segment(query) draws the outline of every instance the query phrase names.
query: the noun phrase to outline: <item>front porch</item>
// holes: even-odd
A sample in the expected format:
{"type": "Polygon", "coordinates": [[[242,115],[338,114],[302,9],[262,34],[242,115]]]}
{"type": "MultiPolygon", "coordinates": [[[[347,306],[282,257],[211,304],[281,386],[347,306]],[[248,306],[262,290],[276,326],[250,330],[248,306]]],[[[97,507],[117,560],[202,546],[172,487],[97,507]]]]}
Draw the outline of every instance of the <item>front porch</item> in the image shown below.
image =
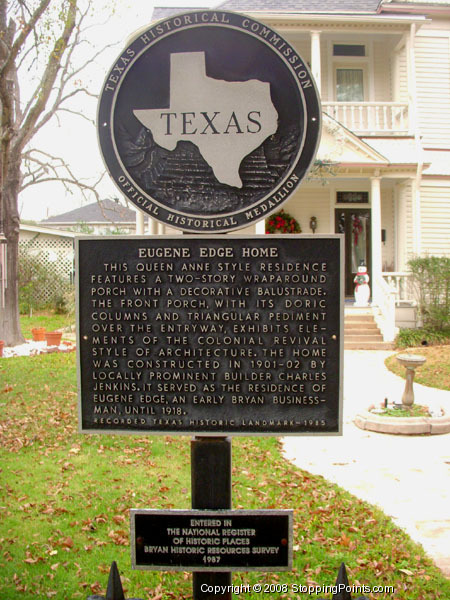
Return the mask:
{"type": "Polygon", "coordinates": [[[410,273],[382,273],[382,289],[378,291],[378,297],[383,299],[377,304],[371,303],[366,307],[358,307],[352,298],[346,298],[344,308],[344,348],[349,349],[357,349],[384,350],[393,348],[393,342],[400,328],[415,328],[417,324],[417,315],[416,304],[410,284],[410,273]]]}

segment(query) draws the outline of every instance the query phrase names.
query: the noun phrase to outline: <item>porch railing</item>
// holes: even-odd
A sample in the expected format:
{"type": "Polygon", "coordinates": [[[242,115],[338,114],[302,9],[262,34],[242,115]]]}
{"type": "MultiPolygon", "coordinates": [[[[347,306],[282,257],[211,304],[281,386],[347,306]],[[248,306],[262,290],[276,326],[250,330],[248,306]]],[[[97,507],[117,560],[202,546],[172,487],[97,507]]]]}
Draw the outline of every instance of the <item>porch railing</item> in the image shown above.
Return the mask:
{"type": "Polygon", "coordinates": [[[407,272],[383,272],[382,276],[384,280],[395,294],[395,302],[396,306],[406,303],[413,305],[416,305],[411,276],[411,273],[407,272]]]}
{"type": "Polygon", "coordinates": [[[322,107],[323,111],[352,131],[359,134],[378,134],[407,135],[409,132],[409,107],[407,103],[391,102],[323,102],[322,107]]]}
{"type": "Polygon", "coordinates": [[[375,303],[378,308],[378,314],[374,313],[374,317],[383,336],[383,340],[386,342],[390,342],[394,340],[398,330],[395,324],[395,309],[396,305],[395,290],[388,285],[383,276],[379,276],[374,283],[376,295],[374,299],[375,303]]]}

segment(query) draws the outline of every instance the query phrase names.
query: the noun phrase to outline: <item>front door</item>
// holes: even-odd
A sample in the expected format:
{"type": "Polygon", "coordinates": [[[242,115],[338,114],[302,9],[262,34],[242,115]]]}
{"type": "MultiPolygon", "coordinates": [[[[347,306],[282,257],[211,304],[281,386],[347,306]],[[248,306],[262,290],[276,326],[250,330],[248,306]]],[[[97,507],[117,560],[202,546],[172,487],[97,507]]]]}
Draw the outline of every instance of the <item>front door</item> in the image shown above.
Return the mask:
{"type": "Polygon", "coordinates": [[[370,278],[371,276],[371,231],[370,210],[366,209],[354,209],[340,208],[335,210],[335,232],[345,234],[345,296],[354,296],[354,278],[360,265],[364,263],[367,267],[370,278]]]}

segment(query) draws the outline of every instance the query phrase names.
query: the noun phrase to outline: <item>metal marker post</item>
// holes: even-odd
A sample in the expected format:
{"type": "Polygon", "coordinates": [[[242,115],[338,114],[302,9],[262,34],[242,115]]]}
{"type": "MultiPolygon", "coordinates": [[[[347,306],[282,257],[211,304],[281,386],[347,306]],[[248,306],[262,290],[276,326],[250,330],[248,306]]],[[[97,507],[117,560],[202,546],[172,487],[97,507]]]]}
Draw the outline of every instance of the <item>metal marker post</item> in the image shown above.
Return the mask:
{"type": "MultiPolygon", "coordinates": [[[[231,438],[222,436],[216,437],[197,436],[191,440],[191,509],[215,510],[232,508],[232,467],[231,438]]],[[[231,600],[231,591],[220,595],[207,591],[213,586],[231,586],[231,572],[193,572],[193,600],[231,600]]]]}
{"type": "MultiPolygon", "coordinates": [[[[226,11],[207,11],[203,10],[172,16],[134,35],[106,75],[98,111],[98,131],[101,150],[107,167],[119,190],[137,207],[160,222],[190,233],[225,233],[249,226],[269,214],[293,193],[313,163],[321,133],[321,106],[314,80],[305,61],[287,41],[277,45],[267,44],[253,33],[239,14],[226,11]],[[239,176],[239,167],[247,155],[256,170],[256,184],[253,174],[239,176]],[[211,90],[211,106],[218,106],[217,113],[206,112],[201,93],[211,90]],[[199,127],[189,120],[184,122],[192,125],[179,130],[181,115],[198,114],[199,127]],[[167,101],[179,111],[172,122],[167,115],[167,101]],[[263,143],[268,160],[261,163],[258,158],[263,143]],[[230,148],[230,128],[240,132],[230,148]],[[238,123],[236,115],[249,122],[243,130],[238,123]],[[185,152],[178,142],[191,143],[191,151],[185,152]],[[214,76],[206,74],[206,63],[213,65],[214,76]],[[171,156],[172,166],[166,170],[166,151],[171,156]],[[137,147],[146,149],[137,159],[135,151],[137,147]],[[259,60],[242,60],[242,55],[255,57],[259,60]],[[212,122],[216,115],[221,117],[221,125],[212,122]],[[166,35],[158,35],[158,29],[163,26],[166,35]],[[117,62],[124,66],[117,75],[117,62]],[[278,156],[281,152],[284,158],[281,165],[278,156]],[[197,51],[193,53],[191,39],[197,51]],[[186,113],[194,108],[198,113],[186,113]]],[[[231,509],[231,440],[222,436],[236,432],[234,427],[230,430],[216,430],[217,437],[203,436],[193,439],[191,447],[192,509],[214,510],[231,509]]],[[[215,594],[207,590],[212,585],[231,586],[231,572],[215,572],[216,566],[193,574],[194,600],[231,600],[231,593],[215,594]]],[[[91,402],[83,431],[91,431],[88,426],[97,425],[95,409],[91,402]]],[[[84,372],[93,373],[92,357],[86,355],[83,365],[84,372]]],[[[255,25],[279,39],[278,33],[252,20],[255,25]]],[[[91,299],[85,298],[85,311],[92,316],[91,299]]],[[[157,345],[163,345],[167,339],[155,337],[157,345]]],[[[133,397],[134,409],[140,407],[138,398],[133,397]]],[[[155,414],[153,405],[149,402],[149,414],[155,414]]],[[[84,398],[92,400],[92,395],[84,391],[84,398]]],[[[123,258],[118,256],[116,265],[121,265],[123,258]]],[[[259,433],[252,425],[250,434],[259,433]]]]}
{"type": "MultiPolygon", "coordinates": [[[[232,499],[232,481],[231,466],[232,462],[231,447],[231,437],[194,437],[191,442],[191,482],[192,508],[205,510],[231,509],[232,499]]],[[[208,591],[215,586],[231,586],[231,572],[193,572],[193,600],[231,600],[231,592],[219,594],[208,591]]]]}

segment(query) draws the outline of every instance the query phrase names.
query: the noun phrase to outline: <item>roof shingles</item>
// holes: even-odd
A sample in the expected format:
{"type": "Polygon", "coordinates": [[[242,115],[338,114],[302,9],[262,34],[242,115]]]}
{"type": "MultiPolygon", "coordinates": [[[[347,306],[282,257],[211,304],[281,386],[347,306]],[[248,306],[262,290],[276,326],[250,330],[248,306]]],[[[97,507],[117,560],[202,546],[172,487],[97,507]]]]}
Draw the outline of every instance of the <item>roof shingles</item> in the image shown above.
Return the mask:
{"type": "Polygon", "coordinates": [[[374,14],[376,13],[381,0],[284,0],[282,4],[277,0],[226,0],[217,7],[221,9],[228,10],[255,12],[261,11],[268,12],[285,12],[289,13],[294,12],[319,13],[355,13],[374,14]]]}
{"type": "Polygon", "coordinates": [[[43,221],[42,224],[63,223],[115,223],[134,222],[136,217],[134,211],[114,201],[105,199],[68,212],[53,216],[43,221]]]}

